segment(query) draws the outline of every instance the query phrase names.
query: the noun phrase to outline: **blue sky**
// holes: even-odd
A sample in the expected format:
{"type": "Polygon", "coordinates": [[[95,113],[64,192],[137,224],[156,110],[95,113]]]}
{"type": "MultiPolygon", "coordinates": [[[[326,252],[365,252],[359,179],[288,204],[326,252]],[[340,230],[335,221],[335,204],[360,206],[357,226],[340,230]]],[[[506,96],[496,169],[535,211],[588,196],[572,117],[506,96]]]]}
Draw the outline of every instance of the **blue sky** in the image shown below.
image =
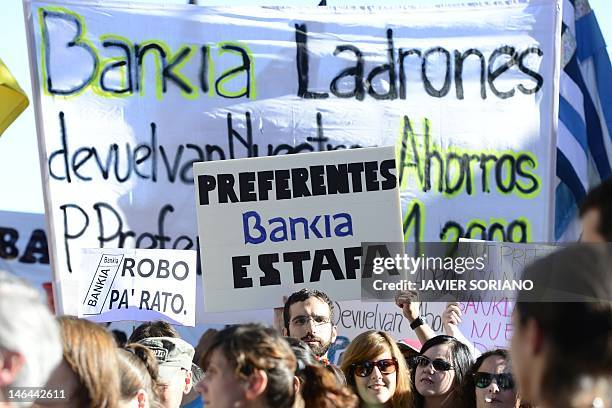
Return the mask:
{"type": "MultiPolygon", "coordinates": [[[[33,108],[31,104],[27,109],[0,138],[0,210],[5,210],[40,213],[44,211],[43,197],[33,108]]],[[[0,15],[0,57],[9,68],[29,97],[32,102],[24,19],[21,0],[5,0],[0,15]]],[[[608,53],[611,54],[612,36],[612,7],[609,0],[590,0],[590,4],[595,12],[608,47],[608,53]]],[[[340,1],[328,0],[328,5],[396,5],[400,4],[411,5],[452,4],[468,2],[473,0],[436,0],[380,1],[346,0],[340,1]]],[[[234,5],[316,5],[318,0],[310,2],[290,0],[278,1],[256,1],[238,0],[228,3],[234,5]]],[[[133,2],[167,3],[182,4],[187,0],[143,1],[129,0],[133,2]]],[[[228,0],[200,1],[201,5],[227,5],[228,0]]]]}

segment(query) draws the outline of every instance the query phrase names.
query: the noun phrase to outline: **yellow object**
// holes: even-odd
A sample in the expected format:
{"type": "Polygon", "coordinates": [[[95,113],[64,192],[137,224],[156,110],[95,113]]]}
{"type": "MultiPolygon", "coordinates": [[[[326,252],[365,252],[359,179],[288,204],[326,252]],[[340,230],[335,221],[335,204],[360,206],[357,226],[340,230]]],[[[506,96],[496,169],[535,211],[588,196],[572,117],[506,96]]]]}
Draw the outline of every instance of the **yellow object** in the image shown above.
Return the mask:
{"type": "Polygon", "coordinates": [[[27,96],[19,86],[17,82],[0,58],[0,136],[8,127],[25,109],[29,103],[27,96]]]}

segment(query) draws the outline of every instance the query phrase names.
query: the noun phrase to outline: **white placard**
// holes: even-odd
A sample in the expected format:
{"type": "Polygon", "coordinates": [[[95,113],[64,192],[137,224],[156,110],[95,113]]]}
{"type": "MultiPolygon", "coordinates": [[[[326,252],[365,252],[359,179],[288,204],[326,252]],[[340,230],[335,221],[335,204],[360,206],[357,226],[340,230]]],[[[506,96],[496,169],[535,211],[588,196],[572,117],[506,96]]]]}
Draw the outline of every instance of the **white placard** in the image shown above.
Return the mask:
{"type": "Polygon", "coordinates": [[[174,324],[195,326],[196,260],[196,251],[182,250],[106,249],[83,249],[80,262],[79,295],[79,317],[83,317],[96,321],[104,322],[126,320],[144,321],[161,320],[174,324]]]}
{"type": "Polygon", "coordinates": [[[352,300],[361,298],[360,267],[362,242],[401,242],[402,236],[394,147],[381,147],[274,157],[195,163],[194,170],[205,309],[212,312],[271,308],[282,306],[282,298],[302,288],[314,288],[333,294],[334,300],[352,300]]]}
{"type": "MultiPolygon", "coordinates": [[[[513,330],[511,315],[514,308],[514,301],[505,297],[499,297],[486,302],[460,302],[459,306],[463,314],[458,328],[464,336],[481,352],[495,348],[508,348],[513,330]]],[[[478,273],[480,279],[520,280],[525,267],[539,259],[545,257],[560,248],[550,245],[489,242],[469,240],[459,240],[463,242],[474,242],[473,250],[479,252],[472,255],[479,256],[483,255],[487,257],[486,267],[483,271],[478,273]]]]}

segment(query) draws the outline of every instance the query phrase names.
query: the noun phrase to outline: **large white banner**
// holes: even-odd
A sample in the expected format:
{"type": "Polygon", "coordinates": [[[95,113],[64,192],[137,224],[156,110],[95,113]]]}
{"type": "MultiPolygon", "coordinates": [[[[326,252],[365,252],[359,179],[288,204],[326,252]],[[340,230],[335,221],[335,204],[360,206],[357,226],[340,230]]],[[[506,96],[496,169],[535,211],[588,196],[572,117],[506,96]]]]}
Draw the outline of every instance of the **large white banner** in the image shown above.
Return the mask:
{"type": "MultiPolygon", "coordinates": [[[[408,240],[454,240],[462,236],[483,239],[522,241],[547,240],[552,232],[556,103],[559,58],[560,16],[558,0],[510,1],[438,8],[264,8],[256,7],[220,8],[26,0],[31,66],[54,271],[61,286],[64,312],[75,313],[74,256],[83,247],[197,248],[192,162],[372,146],[396,146],[405,235],[408,240]]],[[[224,231],[206,231],[215,237],[224,231]]]]}
{"type": "Polygon", "coordinates": [[[381,147],[289,156],[196,163],[193,170],[196,183],[196,200],[205,305],[205,311],[217,312],[271,308],[283,306],[283,297],[303,288],[311,288],[329,292],[338,300],[352,300],[361,298],[362,261],[379,255],[379,245],[362,250],[362,242],[402,242],[401,218],[394,147],[381,147]],[[207,231],[219,231],[211,235],[207,231]]]}

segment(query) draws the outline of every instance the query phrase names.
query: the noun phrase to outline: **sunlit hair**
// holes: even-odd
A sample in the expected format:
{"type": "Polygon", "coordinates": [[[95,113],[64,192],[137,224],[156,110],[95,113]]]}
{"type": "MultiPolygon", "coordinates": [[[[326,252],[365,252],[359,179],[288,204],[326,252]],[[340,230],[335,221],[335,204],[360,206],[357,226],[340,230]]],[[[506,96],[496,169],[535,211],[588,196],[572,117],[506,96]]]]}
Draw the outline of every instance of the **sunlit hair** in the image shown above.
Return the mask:
{"type": "Polygon", "coordinates": [[[209,348],[218,330],[214,329],[209,329],[204,333],[203,333],[198,342],[195,348],[195,351],[193,359],[193,363],[197,365],[200,363],[201,358],[209,348]]]}
{"type": "Polygon", "coordinates": [[[180,338],[179,334],[173,326],[166,322],[157,320],[159,321],[151,321],[145,322],[141,324],[133,331],[128,340],[128,343],[136,343],[146,338],[157,337],[165,337],[180,338]]]}
{"type": "Polygon", "coordinates": [[[404,358],[395,342],[386,332],[380,331],[367,331],[359,335],[353,339],[344,353],[342,358],[341,369],[345,373],[348,385],[357,393],[356,384],[352,367],[352,364],[376,359],[380,355],[386,352],[390,352],[391,356],[397,360],[398,366],[396,372],[396,388],[391,400],[391,408],[402,408],[410,405],[411,395],[410,375],[404,358]]]}
{"type": "MultiPolygon", "coordinates": [[[[468,347],[453,336],[443,335],[438,335],[426,341],[423,345],[419,354],[423,356],[426,351],[435,346],[442,345],[448,345],[450,349],[453,369],[454,373],[454,378],[452,386],[449,391],[447,401],[456,401],[456,407],[460,402],[465,400],[463,384],[469,370],[473,362],[471,353],[468,347]]],[[[415,385],[414,400],[414,406],[418,408],[424,406],[424,398],[416,390],[415,385]]],[[[413,382],[415,377],[416,368],[413,368],[411,371],[413,382]]]]}
{"type": "Polygon", "coordinates": [[[120,392],[119,379],[117,368],[117,359],[116,344],[113,336],[100,326],[89,321],[71,316],[63,316],[58,318],[63,344],[64,358],[68,365],[77,376],[82,386],[77,406],[96,408],[114,408],[118,406],[120,392]]]}
{"type": "MultiPolygon", "coordinates": [[[[58,325],[47,306],[42,300],[39,292],[24,281],[9,273],[4,271],[0,268],[0,357],[3,350],[16,352],[24,356],[24,363],[13,382],[9,385],[13,387],[42,387],[55,367],[62,361],[62,349],[58,325]]],[[[19,403],[15,401],[15,406],[27,406],[27,402],[19,403]]]]}
{"type": "Polygon", "coordinates": [[[158,374],[158,364],[155,355],[149,348],[137,343],[133,343],[118,349],[118,366],[120,374],[120,384],[121,398],[123,402],[129,401],[136,397],[140,389],[144,390],[147,395],[149,403],[152,408],[162,407],[159,401],[158,388],[159,381],[158,374]]]}
{"type": "Polygon", "coordinates": [[[278,408],[291,408],[295,401],[294,378],[297,366],[296,358],[289,345],[274,329],[257,324],[247,324],[228,327],[216,333],[208,349],[204,354],[201,361],[201,367],[206,371],[210,362],[211,354],[217,349],[233,368],[237,379],[245,380],[256,371],[260,370],[266,373],[268,381],[264,396],[267,406],[278,408]]]}

